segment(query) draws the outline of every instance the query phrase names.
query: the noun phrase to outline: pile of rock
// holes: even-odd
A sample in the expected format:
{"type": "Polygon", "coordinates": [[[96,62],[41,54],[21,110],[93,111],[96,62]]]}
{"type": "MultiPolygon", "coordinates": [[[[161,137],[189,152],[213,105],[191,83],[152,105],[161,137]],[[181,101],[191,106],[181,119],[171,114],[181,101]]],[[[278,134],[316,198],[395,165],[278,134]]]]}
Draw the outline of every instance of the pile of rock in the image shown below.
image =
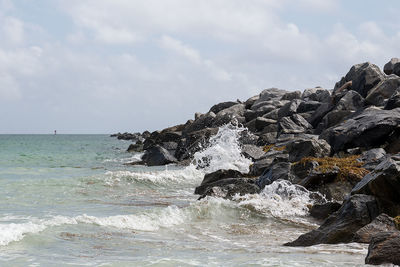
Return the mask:
{"type": "Polygon", "coordinates": [[[201,185],[196,188],[196,193],[202,198],[209,195],[230,198],[236,194],[258,193],[266,186],[281,178],[324,194],[330,202],[317,205],[311,209],[311,214],[324,221],[319,228],[301,236],[296,240],[287,244],[291,246],[307,246],[323,243],[362,242],[371,243],[366,263],[379,264],[385,262],[400,264],[400,235],[393,223],[393,217],[400,215],[400,111],[400,60],[394,58],[384,66],[384,73],[377,66],[368,62],[352,66],[349,72],[330,90],[319,87],[291,92],[275,88],[267,89],[243,102],[239,101],[232,101],[216,104],[205,114],[196,113],[194,120],[159,131],[155,131],[145,138],[141,148],[145,151],[141,163],[149,165],[161,165],[186,161],[191,159],[194,153],[206,145],[209,138],[217,133],[220,126],[231,123],[245,126],[249,130],[241,137],[242,154],[253,161],[249,173],[243,173],[233,170],[221,170],[206,175],[201,185]]]}

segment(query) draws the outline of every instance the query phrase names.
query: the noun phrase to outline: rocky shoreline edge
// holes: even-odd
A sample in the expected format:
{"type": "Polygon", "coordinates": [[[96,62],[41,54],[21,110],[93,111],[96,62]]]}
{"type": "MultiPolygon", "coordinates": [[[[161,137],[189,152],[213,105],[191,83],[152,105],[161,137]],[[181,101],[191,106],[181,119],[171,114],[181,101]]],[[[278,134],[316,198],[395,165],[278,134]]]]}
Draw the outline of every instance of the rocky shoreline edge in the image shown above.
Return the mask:
{"type": "Polygon", "coordinates": [[[228,125],[239,125],[245,127],[239,139],[243,155],[253,161],[248,173],[223,169],[207,174],[194,192],[201,197],[216,196],[230,199],[236,195],[259,194],[265,186],[279,180],[286,180],[295,185],[315,192],[315,204],[309,208],[310,215],[322,221],[320,227],[302,235],[284,246],[310,246],[318,244],[333,244],[355,242],[370,244],[365,261],[368,265],[390,263],[400,266],[400,59],[393,58],[381,71],[379,67],[368,62],[352,66],[347,74],[330,90],[319,87],[298,91],[288,91],[275,88],[267,89],[243,102],[237,100],[216,104],[205,114],[196,113],[194,120],[155,132],[113,134],[119,139],[134,141],[128,148],[129,152],[144,152],[141,161],[131,163],[151,166],[171,164],[188,164],[195,153],[203,149],[210,138],[218,133],[219,126],[228,125]]]}

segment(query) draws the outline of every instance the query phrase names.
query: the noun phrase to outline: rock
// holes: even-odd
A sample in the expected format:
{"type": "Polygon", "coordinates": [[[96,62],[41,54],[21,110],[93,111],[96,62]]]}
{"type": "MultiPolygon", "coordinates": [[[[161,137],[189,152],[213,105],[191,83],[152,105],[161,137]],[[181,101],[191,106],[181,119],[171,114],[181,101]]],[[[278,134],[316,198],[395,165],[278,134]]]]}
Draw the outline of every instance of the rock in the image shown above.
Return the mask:
{"type": "Polygon", "coordinates": [[[366,98],[366,101],[370,104],[377,106],[383,106],[386,104],[386,100],[390,98],[390,97],[397,91],[395,90],[400,88],[400,77],[395,75],[390,75],[390,76],[386,78],[373,88],[370,90],[366,98]]]}
{"type": "Polygon", "coordinates": [[[206,128],[201,130],[188,133],[185,138],[181,139],[178,145],[175,155],[180,161],[183,160],[191,158],[194,154],[196,152],[203,148],[208,144],[208,140],[209,140],[211,136],[216,135],[218,131],[218,128],[206,128]]]}
{"type": "Polygon", "coordinates": [[[238,102],[229,101],[227,102],[223,102],[215,105],[210,108],[209,112],[212,112],[216,114],[221,111],[225,109],[230,108],[230,107],[238,104],[238,102]]]}
{"type": "Polygon", "coordinates": [[[264,171],[264,172],[259,178],[256,183],[259,187],[261,189],[279,179],[283,180],[287,180],[291,182],[293,182],[294,178],[294,176],[291,172],[291,164],[287,162],[280,162],[275,164],[274,164],[268,169],[264,171]]]}
{"type": "Polygon", "coordinates": [[[364,177],[353,189],[351,193],[354,194],[365,194],[372,195],[376,196],[379,200],[383,211],[388,214],[392,216],[397,216],[400,212],[400,166],[399,161],[397,161],[392,158],[388,158],[383,161],[371,172],[364,177]]]}
{"type": "Polygon", "coordinates": [[[247,123],[257,118],[258,115],[257,112],[256,112],[252,110],[247,110],[244,112],[244,116],[245,118],[247,123]]]}
{"type": "Polygon", "coordinates": [[[299,105],[296,111],[298,113],[303,113],[311,111],[315,111],[316,110],[320,107],[322,103],[317,101],[305,101],[307,102],[302,101],[299,105]]]}
{"type": "MultiPolygon", "coordinates": [[[[201,186],[203,186],[217,181],[228,178],[240,178],[245,177],[244,174],[236,170],[228,169],[230,170],[218,170],[214,172],[206,174],[205,175],[203,180],[201,184],[201,186]]],[[[199,189],[196,188],[196,190],[200,191],[204,191],[201,188],[199,189]]],[[[197,194],[199,193],[194,192],[197,194]]]]}
{"type": "Polygon", "coordinates": [[[397,229],[394,220],[389,216],[383,213],[377,217],[370,223],[358,230],[355,234],[353,240],[353,242],[364,243],[370,243],[373,237],[376,233],[381,232],[396,231],[397,229]]]}
{"type": "Polygon", "coordinates": [[[241,149],[242,151],[242,153],[245,157],[250,159],[254,161],[260,159],[265,153],[261,147],[255,145],[251,145],[249,144],[247,145],[243,145],[241,149]]]}
{"type": "Polygon", "coordinates": [[[316,204],[312,206],[309,212],[311,217],[321,220],[323,220],[327,218],[333,213],[340,209],[340,207],[343,205],[337,202],[327,202],[323,204],[316,204]]]}
{"type": "Polygon", "coordinates": [[[287,246],[310,246],[318,244],[332,244],[352,242],[355,232],[364,226],[368,224],[377,217],[379,212],[377,203],[375,197],[366,195],[352,195],[349,199],[345,201],[340,209],[327,218],[323,224],[317,229],[302,235],[297,240],[284,244],[287,246]]]}
{"type": "Polygon", "coordinates": [[[263,157],[257,160],[250,166],[250,170],[249,174],[253,176],[258,176],[262,175],[265,170],[276,164],[280,162],[287,162],[288,158],[288,154],[287,154],[283,151],[276,151],[272,149],[266,153],[263,157]]]}
{"type": "Polygon", "coordinates": [[[385,159],[386,153],[386,151],[384,149],[380,148],[374,148],[376,149],[371,149],[366,151],[362,153],[359,159],[360,161],[364,163],[362,167],[368,170],[372,170],[376,168],[381,161],[385,159]]]}
{"type": "Polygon", "coordinates": [[[364,104],[364,99],[360,94],[355,91],[348,91],[348,92],[344,94],[336,104],[334,110],[343,110],[356,111],[364,107],[365,103],[364,104]]]}
{"type": "Polygon", "coordinates": [[[291,165],[291,170],[294,175],[300,179],[303,179],[309,176],[310,173],[320,165],[315,161],[307,161],[304,163],[295,163],[291,165]]]}
{"type": "Polygon", "coordinates": [[[312,115],[310,119],[306,120],[314,127],[315,127],[320,123],[322,119],[327,113],[333,109],[333,105],[330,103],[322,103],[312,115]]]}
{"type": "Polygon", "coordinates": [[[217,113],[216,112],[216,116],[230,115],[232,116],[239,117],[243,117],[246,110],[244,104],[236,104],[222,110],[217,113]]]}
{"type": "Polygon", "coordinates": [[[185,134],[190,133],[201,130],[207,128],[211,127],[215,119],[216,115],[214,112],[209,112],[199,117],[198,119],[187,125],[183,131],[185,134]]]}
{"type": "Polygon", "coordinates": [[[279,118],[278,114],[279,110],[277,109],[275,110],[274,110],[263,115],[263,117],[269,119],[278,120],[279,118]]]}
{"type": "Polygon", "coordinates": [[[257,95],[255,96],[254,96],[245,101],[245,108],[247,109],[251,109],[251,107],[260,97],[261,96],[257,95]]]}
{"type": "Polygon", "coordinates": [[[281,100],[288,100],[290,101],[296,99],[300,99],[302,94],[300,91],[292,91],[294,92],[289,92],[284,94],[281,98],[281,100]]]}
{"type": "Polygon", "coordinates": [[[143,143],[136,143],[134,144],[130,144],[127,150],[127,152],[142,152],[143,150],[143,143]]]}
{"type": "Polygon", "coordinates": [[[389,62],[384,65],[384,69],[383,70],[385,74],[389,75],[393,73],[393,69],[395,64],[399,62],[400,62],[400,59],[396,58],[392,58],[389,62]]]}
{"type": "Polygon", "coordinates": [[[263,90],[261,93],[260,93],[258,101],[257,99],[254,104],[256,104],[260,102],[273,100],[273,99],[277,100],[281,99],[283,95],[284,95],[289,92],[288,91],[275,88],[271,88],[263,90]]]}
{"type": "Polygon", "coordinates": [[[154,145],[156,146],[149,148],[142,157],[142,161],[149,166],[155,166],[168,164],[177,162],[177,159],[173,156],[164,148],[158,145],[154,145]]]}
{"type": "Polygon", "coordinates": [[[312,127],[304,118],[297,114],[293,114],[292,116],[288,117],[284,117],[279,120],[278,125],[278,134],[293,134],[304,133],[312,129],[312,127]]]}
{"type": "Polygon", "coordinates": [[[371,264],[378,265],[387,263],[391,264],[400,265],[400,231],[393,231],[391,232],[379,232],[373,237],[368,249],[368,253],[364,263],[371,264]]]}
{"type": "Polygon", "coordinates": [[[264,127],[265,127],[271,124],[275,124],[278,122],[275,120],[269,119],[261,117],[257,117],[255,121],[255,127],[257,131],[260,131],[264,129],[264,127]]]}
{"type": "Polygon", "coordinates": [[[263,101],[261,102],[255,103],[251,108],[251,110],[255,111],[258,116],[269,112],[275,109],[276,108],[272,103],[271,101],[263,101]]]}
{"type": "Polygon", "coordinates": [[[289,161],[294,162],[298,161],[305,157],[325,157],[330,155],[331,149],[330,145],[326,141],[322,139],[300,139],[292,142],[286,145],[286,149],[289,154],[289,161]]]}
{"type": "Polygon", "coordinates": [[[372,148],[377,147],[385,143],[386,139],[396,130],[400,122],[400,108],[391,110],[379,110],[370,108],[365,110],[358,115],[324,131],[320,136],[321,139],[325,139],[332,147],[333,151],[337,152],[345,149],[357,147],[367,148],[372,148]]]}
{"type": "Polygon", "coordinates": [[[287,103],[279,109],[278,113],[278,117],[281,118],[289,116],[296,113],[299,106],[302,101],[298,99],[295,99],[287,103]]]}
{"type": "Polygon", "coordinates": [[[198,199],[204,198],[206,196],[213,196],[226,198],[230,199],[237,194],[242,195],[259,193],[260,189],[255,183],[255,179],[245,178],[227,178],[208,184],[204,187],[199,188],[198,186],[196,189],[196,194],[200,194],[202,196],[198,199]]]}
{"type": "Polygon", "coordinates": [[[142,141],[144,139],[140,133],[130,133],[127,132],[123,133],[118,133],[110,135],[110,137],[117,137],[118,140],[142,141]]]}
{"type": "Polygon", "coordinates": [[[385,110],[389,110],[393,109],[398,108],[400,107],[400,88],[393,93],[386,103],[385,107],[384,108],[385,110]]]}
{"type": "Polygon", "coordinates": [[[393,68],[393,74],[398,75],[396,76],[400,76],[400,62],[399,62],[395,64],[393,68]]]}
{"type": "Polygon", "coordinates": [[[330,102],[330,97],[331,95],[329,91],[324,89],[320,87],[315,87],[317,88],[312,88],[304,90],[304,91],[301,98],[303,100],[306,102],[311,101],[315,101],[325,103],[330,102]]]}
{"type": "Polygon", "coordinates": [[[256,144],[259,146],[263,146],[272,144],[276,143],[277,132],[268,132],[270,133],[266,133],[262,134],[259,136],[256,144]]]}
{"type": "Polygon", "coordinates": [[[342,80],[335,85],[334,93],[336,93],[340,87],[341,87],[347,82],[352,81],[351,89],[359,93],[363,97],[365,98],[370,90],[383,80],[385,76],[379,68],[379,67],[373,64],[367,62],[352,66],[350,70],[342,80]]]}

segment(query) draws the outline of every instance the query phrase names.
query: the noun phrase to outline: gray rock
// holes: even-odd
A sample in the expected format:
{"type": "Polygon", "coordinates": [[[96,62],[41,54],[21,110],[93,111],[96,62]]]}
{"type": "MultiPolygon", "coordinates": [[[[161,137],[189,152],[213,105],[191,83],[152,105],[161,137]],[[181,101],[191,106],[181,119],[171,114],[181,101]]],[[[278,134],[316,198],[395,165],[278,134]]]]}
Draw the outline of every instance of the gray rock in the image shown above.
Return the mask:
{"type": "Polygon", "coordinates": [[[386,104],[384,108],[385,110],[389,110],[393,109],[398,108],[400,107],[400,89],[397,89],[391,96],[386,103],[386,104]]]}
{"type": "Polygon", "coordinates": [[[278,117],[281,118],[289,116],[296,113],[299,106],[302,101],[298,99],[295,99],[287,103],[279,109],[278,113],[278,117]]]}
{"type": "Polygon", "coordinates": [[[255,184],[255,179],[245,178],[228,178],[224,179],[208,184],[203,188],[202,186],[200,190],[197,186],[195,194],[200,194],[201,196],[199,199],[203,198],[207,196],[212,196],[225,198],[230,199],[237,194],[241,195],[250,194],[255,194],[260,192],[260,188],[255,184]]]}
{"type": "MultiPolygon", "coordinates": [[[[236,170],[228,169],[230,170],[218,170],[214,172],[206,174],[205,175],[201,185],[202,186],[221,180],[229,178],[240,178],[244,177],[244,174],[236,170]]],[[[201,191],[205,191],[202,189],[197,189],[196,187],[196,190],[201,191]]]]}
{"type": "Polygon", "coordinates": [[[304,163],[302,163],[298,162],[291,165],[291,170],[294,175],[300,179],[303,179],[309,176],[311,172],[319,166],[319,164],[315,161],[308,161],[304,163]]]}
{"type": "Polygon", "coordinates": [[[396,63],[393,67],[393,74],[398,75],[396,76],[400,76],[400,62],[396,63]]]}
{"type": "Polygon", "coordinates": [[[146,151],[142,157],[142,160],[146,165],[151,166],[155,166],[164,165],[177,162],[177,159],[173,156],[164,148],[158,145],[156,145],[146,150],[146,151]]]}
{"type": "Polygon", "coordinates": [[[243,117],[246,110],[244,104],[236,104],[222,110],[215,114],[218,116],[229,115],[239,117],[243,117]]]}
{"type": "Polygon", "coordinates": [[[299,105],[296,111],[298,113],[303,113],[311,111],[315,111],[316,110],[320,107],[322,103],[317,101],[302,101],[299,105]]]}
{"type": "Polygon", "coordinates": [[[373,64],[367,62],[352,66],[350,70],[346,75],[340,82],[336,83],[334,91],[336,93],[339,88],[347,82],[351,81],[352,83],[351,89],[359,93],[361,96],[366,97],[369,91],[384,79],[384,74],[379,68],[379,67],[373,64]]]}
{"type": "Polygon", "coordinates": [[[279,110],[277,109],[275,110],[274,110],[268,113],[263,115],[264,118],[270,119],[277,120],[279,119],[279,115],[278,114],[279,110]]]}
{"type": "Polygon", "coordinates": [[[365,164],[362,167],[368,170],[372,170],[376,168],[385,158],[386,154],[386,152],[384,149],[380,148],[374,148],[376,149],[371,149],[363,152],[360,157],[359,160],[365,164]]]}
{"type": "Polygon", "coordinates": [[[282,96],[289,92],[288,91],[275,88],[270,88],[262,91],[259,98],[255,103],[259,102],[272,100],[274,99],[278,100],[282,98],[282,96]]]}
{"type": "Polygon", "coordinates": [[[398,58],[392,58],[389,62],[384,65],[384,69],[383,70],[385,74],[389,75],[393,73],[393,69],[395,64],[399,62],[400,62],[400,59],[398,58]]]}
{"type": "Polygon", "coordinates": [[[285,94],[281,97],[281,100],[288,100],[290,101],[296,99],[301,99],[301,97],[302,93],[299,91],[292,91],[294,92],[289,92],[285,94]]]}
{"type": "Polygon", "coordinates": [[[380,110],[369,108],[358,115],[324,131],[320,136],[321,139],[325,139],[331,145],[332,149],[336,152],[346,149],[355,147],[370,148],[377,147],[383,144],[398,126],[400,122],[400,108],[391,110],[380,110]]]}
{"type": "Polygon", "coordinates": [[[278,125],[278,131],[279,135],[282,134],[292,134],[305,133],[312,129],[312,127],[304,118],[297,114],[293,114],[292,116],[288,117],[284,117],[279,120],[278,125]]]}
{"type": "Polygon", "coordinates": [[[376,233],[381,232],[395,231],[397,230],[396,225],[393,218],[383,213],[377,217],[370,223],[358,230],[355,234],[353,240],[353,242],[364,243],[370,243],[373,237],[376,233]]]}
{"type": "Polygon", "coordinates": [[[254,96],[245,101],[245,107],[246,109],[250,109],[251,107],[260,97],[261,96],[257,95],[255,96],[254,96]]]}
{"type": "Polygon", "coordinates": [[[316,127],[321,121],[326,114],[333,109],[334,106],[330,103],[322,103],[313,114],[310,119],[306,120],[314,127],[316,127]]]}
{"type": "Polygon", "coordinates": [[[301,99],[307,102],[310,101],[314,101],[321,102],[325,103],[330,102],[331,93],[327,90],[320,87],[316,87],[316,88],[305,89],[302,95],[301,99]]]}
{"type": "Polygon", "coordinates": [[[261,117],[257,117],[255,121],[255,127],[257,131],[260,131],[264,129],[264,127],[265,127],[271,124],[275,124],[278,122],[275,120],[269,119],[261,117]]]}
{"type": "Polygon", "coordinates": [[[261,147],[254,145],[243,145],[241,149],[242,151],[242,153],[245,157],[250,159],[254,161],[260,159],[265,153],[261,147]]]}
{"type": "Polygon", "coordinates": [[[323,224],[317,229],[302,235],[297,240],[284,244],[287,246],[310,246],[318,244],[328,244],[347,243],[353,240],[355,232],[364,226],[368,224],[377,217],[379,212],[378,207],[375,197],[366,195],[352,195],[349,199],[345,201],[340,209],[327,218],[323,224]]]}
{"type": "Polygon", "coordinates": [[[400,77],[395,75],[390,75],[369,91],[369,92],[366,98],[366,101],[370,104],[377,106],[382,106],[386,104],[386,100],[390,98],[396,90],[400,88],[400,77]]]}
{"type": "Polygon", "coordinates": [[[331,149],[330,145],[326,141],[322,139],[299,139],[292,142],[286,145],[286,149],[289,154],[289,161],[292,162],[300,161],[303,157],[325,157],[330,155],[331,149]]]}
{"type": "Polygon", "coordinates": [[[184,133],[189,133],[201,130],[206,128],[211,127],[215,119],[216,115],[214,112],[209,112],[199,117],[197,120],[193,121],[193,123],[187,125],[184,130],[184,133]]]}
{"type": "Polygon", "coordinates": [[[340,209],[340,207],[343,205],[337,202],[326,202],[328,203],[320,204],[316,204],[312,206],[309,212],[311,217],[321,220],[323,220],[327,218],[333,213],[340,209]]]}
{"type": "Polygon", "coordinates": [[[379,232],[373,237],[368,249],[368,253],[364,263],[368,264],[372,264],[376,265],[385,264],[391,264],[400,265],[400,231],[393,231],[391,232],[379,232]]]}
{"type": "Polygon", "coordinates": [[[283,151],[276,151],[272,149],[270,151],[266,153],[263,157],[257,160],[250,166],[250,170],[249,174],[253,176],[260,176],[267,169],[276,164],[280,162],[287,162],[288,160],[288,154],[283,151]]]}
{"type": "Polygon", "coordinates": [[[257,145],[262,146],[268,145],[276,143],[277,138],[277,132],[268,132],[270,133],[265,133],[260,135],[257,141],[257,145]]]}
{"type": "Polygon", "coordinates": [[[259,178],[256,183],[261,189],[279,179],[284,180],[288,180],[292,182],[293,182],[294,178],[294,176],[291,172],[291,164],[287,162],[281,162],[274,164],[268,169],[264,171],[264,172],[259,178]]]}
{"type": "Polygon", "coordinates": [[[211,107],[210,112],[212,112],[216,114],[221,111],[225,109],[230,108],[230,107],[238,104],[238,102],[230,101],[226,102],[223,102],[215,105],[211,107]]]}

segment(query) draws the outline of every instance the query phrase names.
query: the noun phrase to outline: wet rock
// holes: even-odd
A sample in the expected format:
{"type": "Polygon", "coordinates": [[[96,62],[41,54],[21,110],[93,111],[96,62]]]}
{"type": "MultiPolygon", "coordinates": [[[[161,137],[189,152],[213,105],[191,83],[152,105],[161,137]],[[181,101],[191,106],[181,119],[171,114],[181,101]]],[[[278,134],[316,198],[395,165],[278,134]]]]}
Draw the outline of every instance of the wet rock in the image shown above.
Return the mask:
{"type": "Polygon", "coordinates": [[[365,110],[358,115],[324,131],[320,136],[320,138],[325,139],[331,146],[334,151],[337,152],[345,149],[357,147],[367,148],[372,148],[377,147],[385,143],[386,139],[396,130],[400,122],[400,108],[391,110],[379,110],[370,108],[365,110]]]}
{"type": "Polygon", "coordinates": [[[256,183],[261,189],[279,179],[283,180],[287,180],[293,182],[294,178],[294,176],[291,172],[291,164],[287,162],[279,162],[277,163],[272,165],[269,169],[265,170],[261,176],[258,179],[256,183]]]}
{"type": "Polygon", "coordinates": [[[355,232],[364,226],[368,224],[377,217],[379,212],[377,203],[375,197],[366,195],[352,195],[349,199],[345,201],[340,209],[327,218],[323,224],[317,229],[302,235],[297,240],[284,244],[287,246],[310,246],[318,244],[332,244],[352,242],[355,232]]]}
{"type": "Polygon", "coordinates": [[[279,120],[278,125],[278,131],[279,135],[282,134],[294,134],[303,133],[307,132],[312,129],[312,127],[304,118],[297,114],[293,114],[292,116],[288,117],[284,117],[279,120]]]}
{"type": "Polygon", "coordinates": [[[373,88],[370,90],[366,98],[366,101],[370,104],[377,106],[382,106],[386,104],[386,100],[390,98],[393,94],[400,86],[400,77],[395,75],[390,75],[390,76],[386,78],[373,88]]]}
{"type": "Polygon", "coordinates": [[[265,153],[261,147],[254,145],[243,145],[241,149],[242,151],[242,153],[245,157],[250,159],[254,161],[260,159],[265,153]]]}
{"type": "MultiPolygon", "coordinates": [[[[201,185],[202,186],[218,181],[223,179],[232,178],[241,178],[246,176],[242,173],[236,170],[228,169],[230,170],[218,170],[214,172],[206,174],[205,175],[201,185]]],[[[197,189],[196,187],[196,190],[203,191],[203,189],[197,189]]]]}
{"type": "Polygon", "coordinates": [[[326,202],[328,203],[321,204],[317,204],[313,205],[309,212],[311,217],[321,220],[323,220],[327,218],[333,213],[340,209],[340,208],[342,205],[341,203],[335,202],[326,202]]]}
{"type": "Polygon", "coordinates": [[[368,249],[368,253],[364,263],[371,264],[378,265],[387,263],[391,264],[400,265],[400,231],[393,231],[391,232],[379,232],[373,237],[368,249]]]}
{"type": "Polygon", "coordinates": [[[265,170],[276,164],[280,162],[287,162],[288,160],[288,154],[283,151],[276,151],[272,149],[272,150],[268,151],[263,157],[255,161],[254,162],[250,167],[250,169],[249,174],[253,176],[258,176],[262,175],[265,170]]]}
{"type": "Polygon", "coordinates": [[[293,174],[301,180],[309,176],[310,173],[320,165],[315,161],[307,161],[304,163],[293,163],[291,166],[291,170],[293,174]]]}
{"type": "Polygon", "coordinates": [[[326,141],[322,139],[298,139],[300,140],[295,140],[286,145],[287,152],[289,153],[289,161],[294,162],[298,161],[305,157],[325,157],[330,155],[331,149],[330,145],[326,141]]]}
{"type": "Polygon", "coordinates": [[[143,150],[143,143],[141,142],[139,143],[130,144],[127,150],[127,152],[142,152],[143,150]]]}
{"type": "Polygon", "coordinates": [[[203,148],[208,144],[208,140],[209,140],[211,136],[212,136],[218,133],[218,128],[206,128],[201,130],[192,132],[186,135],[186,138],[181,139],[178,145],[175,155],[179,160],[183,160],[191,158],[194,154],[196,152],[203,148]]]}
{"type": "Polygon", "coordinates": [[[353,240],[353,242],[364,243],[370,243],[373,237],[376,233],[381,232],[396,231],[397,229],[393,218],[383,213],[377,217],[370,223],[358,230],[355,234],[353,240]]]}
{"type": "Polygon", "coordinates": [[[222,102],[213,106],[210,108],[210,112],[212,112],[216,114],[221,111],[223,110],[231,107],[238,104],[238,102],[229,101],[227,102],[222,102]]]}
{"type": "Polygon", "coordinates": [[[155,145],[155,146],[148,149],[145,153],[142,158],[142,160],[146,165],[151,166],[155,166],[164,165],[177,162],[177,159],[172,155],[164,148],[158,145],[155,145]]]}
{"type": "Polygon", "coordinates": [[[367,62],[352,66],[350,70],[342,80],[335,85],[334,93],[337,93],[338,89],[347,82],[352,81],[351,89],[359,93],[363,97],[365,98],[370,90],[383,80],[385,76],[379,68],[379,67],[373,64],[367,62]]]}
{"type": "Polygon", "coordinates": [[[199,199],[203,198],[207,196],[213,196],[226,198],[230,199],[237,194],[241,195],[250,194],[255,194],[260,192],[260,188],[255,184],[255,179],[245,178],[229,178],[221,180],[208,184],[208,186],[202,187],[197,187],[195,194],[200,194],[201,196],[199,199]]]}
{"type": "Polygon", "coordinates": [[[392,216],[395,216],[400,213],[400,167],[399,162],[391,158],[388,158],[383,161],[371,172],[364,177],[352,190],[352,194],[363,194],[374,195],[379,199],[382,210],[392,216]]]}
{"type": "Polygon", "coordinates": [[[400,62],[400,59],[398,58],[392,58],[389,62],[385,64],[383,70],[385,74],[389,75],[393,73],[394,65],[399,62],[400,62]]]}

